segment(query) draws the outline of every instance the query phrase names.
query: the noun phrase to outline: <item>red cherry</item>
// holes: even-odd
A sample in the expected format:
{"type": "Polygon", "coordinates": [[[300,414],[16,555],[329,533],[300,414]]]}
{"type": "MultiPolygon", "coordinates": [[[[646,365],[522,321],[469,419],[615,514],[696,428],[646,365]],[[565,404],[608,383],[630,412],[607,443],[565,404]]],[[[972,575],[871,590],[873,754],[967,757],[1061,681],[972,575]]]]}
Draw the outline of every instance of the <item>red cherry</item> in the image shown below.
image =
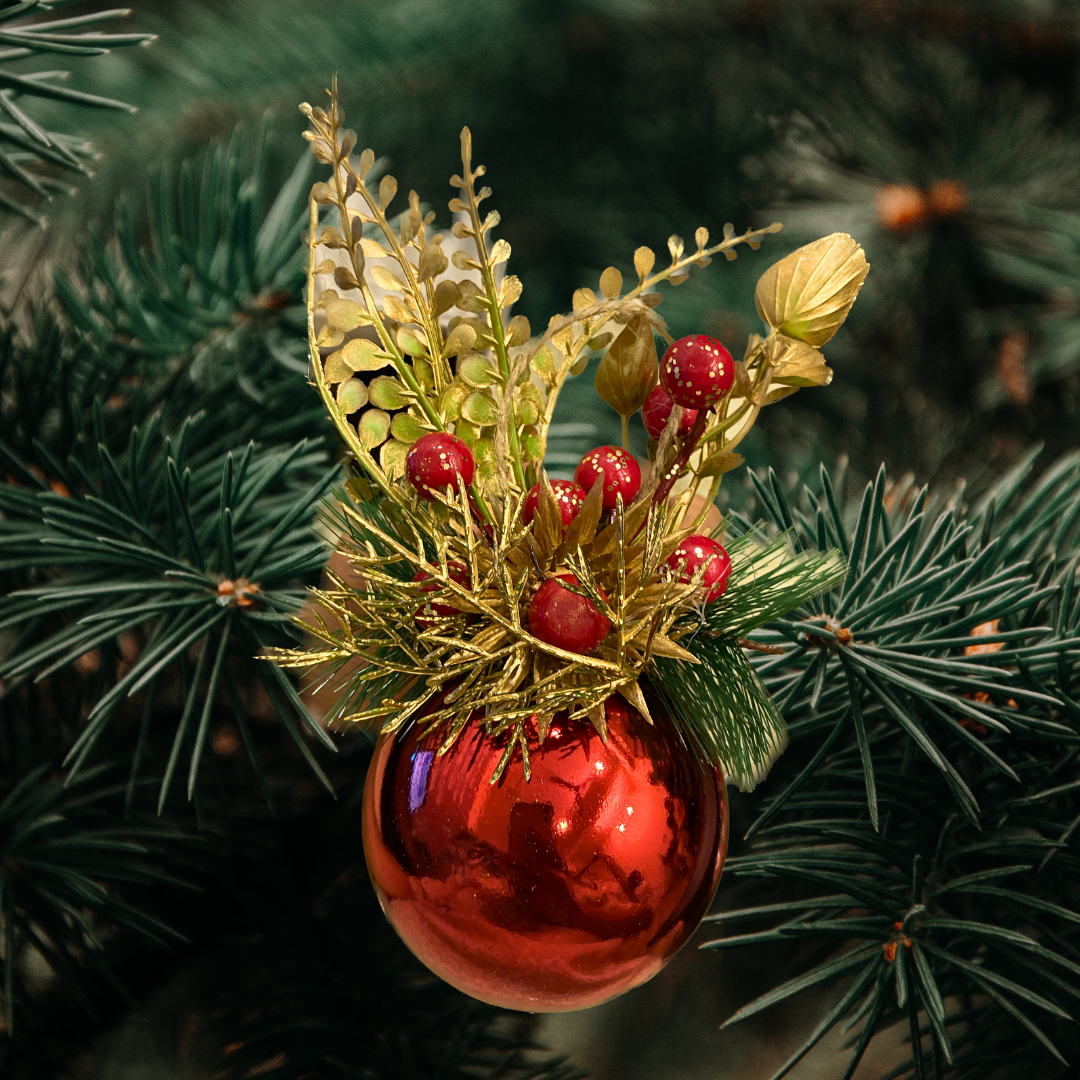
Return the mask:
{"type": "Polygon", "coordinates": [[[727,552],[718,542],[704,535],[691,535],[682,541],[669,557],[666,563],[679,574],[678,581],[685,583],[690,582],[701,567],[706,565],[700,583],[706,589],[705,602],[713,602],[724,593],[731,570],[731,560],[727,552]]]}
{"type": "Polygon", "coordinates": [[[697,335],[679,339],[667,349],[661,362],[659,374],[660,382],[674,403],[686,408],[710,407],[727,395],[734,384],[734,363],[730,353],[719,341],[704,335],[697,335]]]}
{"type": "MultiPolygon", "coordinates": [[[[658,439],[662,434],[675,404],[662,386],[657,386],[647,394],[642,410],[644,426],[649,435],[658,439]]],[[[700,410],[683,407],[676,434],[681,438],[685,438],[690,431],[700,410]]]]}
{"type": "Polygon", "coordinates": [[[617,446],[608,445],[595,448],[584,456],[575,471],[575,481],[588,493],[598,479],[603,477],[603,509],[610,510],[615,508],[618,494],[622,496],[624,506],[629,505],[641,487],[641,472],[638,463],[628,452],[617,446]]]}
{"type": "MultiPolygon", "coordinates": [[[[427,600],[417,608],[414,618],[417,624],[422,628],[428,628],[435,624],[434,620],[438,617],[448,617],[462,614],[458,608],[436,600],[427,600]]],[[[468,567],[462,562],[455,560],[447,563],[448,574],[451,579],[466,588],[470,588],[470,577],[468,567]]],[[[440,583],[432,579],[432,575],[428,571],[420,570],[412,577],[414,582],[425,581],[429,583],[421,586],[421,593],[436,593],[444,589],[440,583]]]]}
{"type": "MultiPolygon", "coordinates": [[[[579,484],[572,481],[557,479],[550,482],[561,515],[564,528],[568,527],[580,510],[586,498],[586,492],[579,484]]],[[[539,503],[541,484],[535,484],[526,495],[523,510],[523,519],[526,524],[533,522],[539,503]]]]}
{"type": "MultiPolygon", "coordinates": [[[[589,599],[571,592],[559,584],[559,580],[552,578],[542,584],[530,603],[528,617],[530,631],[534,637],[549,644],[572,652],[583,653],[591,652],[603,641],[610,629],[610,622],[589,599]]],[[[580,584],[573,575],[565,574],[560,579],[574,585],[580,584]]]]}
{"type": "Polygon", "coordinates": [[[470,449],[462,440],[451,434],[440,432],[432,432],[422,436],[409,449],[406,461],[406,472],[408,479],[423,499],[434,500],[437,494],[445,494],[448,487],[456,494],[458,474],[466,487],[472,483],[475,471],[475,460],[470,449]]]}

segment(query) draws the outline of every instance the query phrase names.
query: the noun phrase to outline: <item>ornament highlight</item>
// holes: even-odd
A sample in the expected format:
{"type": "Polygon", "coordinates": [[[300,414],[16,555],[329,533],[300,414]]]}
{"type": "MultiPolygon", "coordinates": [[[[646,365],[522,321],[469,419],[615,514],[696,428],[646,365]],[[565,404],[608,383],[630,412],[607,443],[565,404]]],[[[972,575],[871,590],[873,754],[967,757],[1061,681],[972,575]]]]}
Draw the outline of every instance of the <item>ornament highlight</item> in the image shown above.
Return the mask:
{"type": "MultiPolygon", "coordinates": [[[[642,408],[642,416],[645,429],[650,436],[657,438],[661,436],[675,404],[663,386],[656,386],[648,394],[642,408]]],[[[699,409],[683,408],[676,433],[680,439],[685,438],[691,430],[698,414],[699,409]]]]}
{"type": "Polygon", "coordinates": [[[734,363],[730,353],[719,341],[705,335],[695,335],[680,339],[668,347],[660,364],[659,375],[661,385],[673,402],[685,408],[697,409],[712,407],[730,392],[734,383],[734,363]]]}
{"type": "Polygon", "coordinates": [[[684,538],[668,558],[667,563],[677,574],[677,580],[684,583],[691,582],[703,566],[701,584],[705,590],[705,602],[709,603],[719,599],[725,591],[731,571],[731,559],[722,545],[708,536],[697,534],[684,538]]]}
{"type": "Polygon", "coordinates": [[[471,450],[462,440],[451,434],[443,432],[431,432],[420,437],[409,449],[406,458],[406,474],[410,483],[425,500],[434,500],[437,495],[445,495],[449,487],[452,495],[456,493],[459,481],[466,487],[472,484],[475,473],[475,460],[471,450]]]}
{"type": "Polygon", "coordinates": [[[580,583],[572,574],[561,574],[558,579],[552,578],[545,581],[535,593],[528,610],[529,631],[539,640],[571,652],[586,653],[593,651],[604,639],[611,629],[611,624],[590,599],[570,591],[559,584],[560,580],[576,586],[580,583]]]}
{"type": "Polygon", "coordinates": [[[504,747],[484,734],[479,717],[471,718],[449,750],[439,757],[442,734],[423,735],[423,720],[378,741],[364,791],[363,840],[368,867],[384,912],[406,944],[433,972],[469,995],[505,1008],[537,1012],[565,1011],[597,1005],[654,977],[689,938],[708,909],[720,877],[728,840],[728,804],[722,775],[687,746],[658,702],[648,701],[654,725],[618,695],[605,702],[607,745],[587,720],[570,721],[557,714],[541,743],[534,725],[528,738],[531,778],[526,780],[522,755],[515,755],[497,784],[490,781],[504,747]]]}
{"type": "Polygon", "coordinates": [[[603,478],[602,505],[605,510],[614,510],[620,495],[624,506],[629,506],[641,488],[641,470],[637,462],[629,452],[617,446],[608,445],[595,448],[584,456],[575,471],[575,480],[586,492],[590,492],[597,480],[603,478]]]}

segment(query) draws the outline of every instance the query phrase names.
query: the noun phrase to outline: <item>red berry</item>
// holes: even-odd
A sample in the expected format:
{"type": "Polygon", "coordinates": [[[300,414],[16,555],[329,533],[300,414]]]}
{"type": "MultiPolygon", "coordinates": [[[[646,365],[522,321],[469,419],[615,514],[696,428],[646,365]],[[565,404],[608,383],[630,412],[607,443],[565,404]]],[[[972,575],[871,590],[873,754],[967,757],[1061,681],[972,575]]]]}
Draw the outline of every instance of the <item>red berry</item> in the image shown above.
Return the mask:
{"type": "MultiPolygon", "coordinates": [[[[542,584],[530,603],[528,617],[530,631],[534,637],[551,645],[576,653],[587,653],[596,648],[608,634],[611,624],[590,599],[571,592],[559,584],[559,580],[552,578],[542,584]]],[[[561,575],[561,580],[577,586],[578,581],[572,574],[561,575]]]]}
{"type": "Polygon", "coordinates": [[[728,394],[734,382],[734,363],[728,350],[718,341],[703,334],[679,339],[667,349],[661,362],[659,374],[660,382],[674,403],[686,408],[709,408],[728,394]]]}
{"type": "Polygon", "coordinates": [[[422,436],[409,449],[406,461],[406,473],[409,481],[423,499],[434,500],[437,494],[444,494],[449,487],[456,494],[458,474],[466,487],[472,483],[475,471],[475,460],[470,449],[462,440],[451,434],[440,432],[432,432],[422,436]]]}
{"type": "Polygon", "coordinates": [[[641,485],[641,472],[637,461],[626,451],[619,447],[609,445],[596,448],[583,457],[575,472],[575,480],[586,492],[590,492],[596,480],[603,476],[603,508],[608,511],[616,507],[617,496],[621,495],[624,506],[629,504],[637,494],[641,485]]]}
{"type": "MultiPolygon", "coordinates": [[[[569,526],[580,510],[586,498],[586,493],[580,485],[572,481],[557,479],[550,482],[562,519],[564,529],[569,526]]],[[[526,495],[523,510],[523,520],[527,525],[533,521],[538,507],[541,488],[541,484],[535,484],[526,495]]]]}
{"type": "Polygon", "coordinates": [[[706,589],[705,602],[711,602],[723,595],[731,570],[731,561],[725,549],[716,541],[704,535],[691,535],[682,541],[667,560],[668,565],[679,574],[678,581],[685,583],[690,582],[701,567],[705,565],[700,584],[706,589]]]}
{"type": "MultiPolygon", "coordinates": [[[[415,620],[420,627],[425,628],[432,626],[436,617],[447,617],[461,614],[460,610],[452,605],[434,600],[427,600],[416,609],[415,620]]],[[[466,588],[470,588],[470,577],[468,567],[462,562],[456,560],[447,562],[449,578],[466,588]]],[[[425,581],[429,584],[422,585],[420,591],[424,593],[436,593],[444,589],[440,583],[432,579],[432,575],[428,571],[420,570],[412,577],[414,582],[425,581]]]]}
{"type": "MultiPolygon", "coordinates": [[[[644,426],[649,435],[658,439],[662,434],[675,404],[662,386],[657,386],[647,394],[642,410],[644,426]]],[[[683,408],[676,433],[679,438],[685,438],[690,431],[697,417],[699,409],[683,408]]]]}

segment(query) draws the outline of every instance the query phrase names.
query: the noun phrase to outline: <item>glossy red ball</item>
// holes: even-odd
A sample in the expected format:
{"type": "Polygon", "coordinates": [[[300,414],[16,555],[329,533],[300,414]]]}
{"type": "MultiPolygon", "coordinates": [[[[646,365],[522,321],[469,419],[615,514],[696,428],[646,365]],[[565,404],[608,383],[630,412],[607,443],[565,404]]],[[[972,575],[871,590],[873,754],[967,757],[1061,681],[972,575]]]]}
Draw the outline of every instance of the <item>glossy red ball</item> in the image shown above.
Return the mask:
{"type": "MultiPolygon", "coordinates": [[[[674,402],[662,386],[658,386],[649,392],[642,407],[642,416],[645,429],[650,436],[658,438],[662,435],[674,406],[674,402]]],[[[683,408],[676,433],[679,438],[684,438],[690,431],[698,415],[698,409],[683,408]]]]}
{"type": "Polygon", "coordinates": [[[685,745],[661,706],[650,699],[652,725],[617,695],[606,703],[608,738],[606,746],[588,722],[556,720],[544,744],[529,738],[531,781],[526,781],[518,751],[497,784],[488,783],[505,748],[484,736],[475,716],[446,755],[437,757],[442,735],[421,737],[417,725],[378,741],[364,792],[363,838],[368,867],[385,914],[407,945],[433,972],[469,995],[506,1008],[539,1012],[565,1011],[593,1006],[643,983],[657,973],[696,929],[716,890],[728,842],[728,808],[723,778],[685,745]]]}
{"type": "Polygon", "coordinates": [[[675,403],[685,408],[709,408],[730,392],[734,382],[734,363],[730,353],[720,342],[705,335],[695,335],[680,339],[668,347],[661,361],[659,375],[661,385],[675,403]]]}
{"type": "Polygon", "coordinates": [[[475,472],[475,460],[471,450],[462,440],[453,435],[443,432],[431,432],[420,437],[409,449],[406,459],[406,474],[409,481],[423,499],[434,500],[437,494],[446,495],[448,487],[454,495],[458,489],[458,475],[467,488],[472,482],[475,472]]]}
{"type": "Polygon", "coordinates": [[[584,456],[575,471],[575,480],[586,492],[590,492],[597,479],[603,478],[603,509],[608,510],[614,509],[620,494],[624,505],[629,505],[640,489],[641,483],[641,470],[636,460],[625,450],[618,446],[608,445],[595,448],[584,456]]]}
{"type": "Polygon", "coordinates": [[[711,602],[719,598],[725,590],[731,571],[731,559],[723,546],[708,536],[696,534],[684,539],[667,559],[668,565],[678,573],[678,580],[685,582],[691,581],[700,568],[705,565],[700,584],[706,589],[705,602],[711,602]]]}
{"type": "Polygon", "coordinates": [[[608,634],[611,624],[591,600],[570,591],[559,584],[560,579],[574,585],[579,585],[577,578],[570,574],[562,574],[559,579],[550,578],[540,586],[530,603],[528,614],[529,631],[533,636],[546,643],[572,652],[587,653],[596,648],[608,634]]]}
{"type": "MultiPolygon", "coordinates": [[[[585,501],[587,494],[577,482],[557,479],[550,482],[562,519],[563,528],[567,527],[577,515],[585,501]]],[[[525,499],[522,512],[524,522],[529,525],[534,519],[539,503],[541,484],[535,484],[528,492],[525,499]]]]}
{"type": "MultiPolygon", "coordinates": [[[[436,617],[447,617],[460,614],[460,610],[450,604],[441,602],[435,599],[428,599],[416,609],[415,620],[423,629],[433,625],[436,617]]],[[[447,563],[449,578],[468,589],[470,583],[470,576],[468,568],[463,562],[452,560],[447,563]]],[[[421,593],[438,593],[444,587],[433,579],[428,571],[420,570],[413,577],[414,582],[429,582],[420,588],[421,593]]]]}

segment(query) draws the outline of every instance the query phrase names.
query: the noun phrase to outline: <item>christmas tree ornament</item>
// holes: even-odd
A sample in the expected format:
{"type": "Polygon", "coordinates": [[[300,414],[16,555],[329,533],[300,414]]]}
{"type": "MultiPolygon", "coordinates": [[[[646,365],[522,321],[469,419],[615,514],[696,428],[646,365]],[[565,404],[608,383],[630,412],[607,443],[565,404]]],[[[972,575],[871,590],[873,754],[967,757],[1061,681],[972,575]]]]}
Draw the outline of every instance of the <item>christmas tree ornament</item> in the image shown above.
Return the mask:
{"type": "Polygon", "coordinates": [[[672,343],[665,352],[659,368],[660,385],[672,401],[686,409],[710,408],[731,392],[735,377],[734,362],[728,350],[718,341],[705,335],[692,335],[672,343]]]}
{"type": "Polygon", "coordinates": [[[475,473],[475,460],[471,450],[462,440],[451,434],[443,432],[431,432],[422,436],[409,448],[406,458],[406,471],[409,481],[422,497],[429,500],[456,490],[459,484],[467,488],[472,483],[475,473]]]}
{"type": "Polygon", "coordinates": [[[587,492],[600,480],[603,510],[613,510],[621,497],[623,506],[630,505],[641,487],[641,470],[636,460],[627,451],[620,447],[608,445],[595,448],[584,456],[575,471],[575,481],[587,492]]]}
{"type": "Polygon", "coordinates": [[[551,578],[542,583],[528,606],[528,621],[530,632],[540,640],[561,649],[578,653],[592,652],[610,632],[611,624],[591,599],[564,587],[563,583],[580,587],[580,583],[573,575],[564,574],[556,578],[551,578]]]}
{"type": "Polygon", "coordinates": [[[722,775],[686,744],[658,702],[650,702],[652,724],[616,694],[600,706],[606,737],[587,720],[556,715],[542,740],[534,724],[527,731],[531,776],[526,779],[523,757],[514,757],[496,785],[488,782],[503,752],[502,741],[485,738],[479,718],[467,724],[450,749],[440,756],[440,737],[424,733],[422,718],[378,742],[364,793],[364,845],[370,872],[388,918],[414,953],[438,975],[471,996],[507,1008],[529,1011],[561,1011],[595,1005],[652,977],[690,937],[708,907],[719,879],[728,839],[728,807],[722,775]]]}
{"type": "MultiPolygon", "coordinates": [[[[642,417],[644,426],[650,437],[659,438],[662,434],[675,404],[662,386],[656,386],[649,393],[642,407],[642,417]]],[[[688,435],[698,415],[698,409],[682,408],[676,432],[677,436],[682,439],[688,435]]]]}
{"type": "Polygon", "coordinates": [[[676,573],[681,582],[691,582],[700,576],[700,582],[703,589],[705,602],[710,603],[723,596],[731,570],[731,560],[726,551],[720,543],[708,536],[695,534],[683,539],[669,557],[667,563],[676,573]]]}
{"type": "Polygon", "coordinates": [[[833,376],[820,350],[844,320],[868,271],[862,249],[841,233],[796,250],[765,272],[754,295],[766,332],[751,336],[741,363],[703,334],[681,339],[657,362],[656,336],[671,340],[657,310],[661,286],[745,245],[755,248],[779,225],[736,235],[729,225],[716,245],[698,228],[693,251],[673,235],[666,266],[645,246],[633,253],[634,281],[612,266],[537,335],[513,307],[523,292],[520,278],[504,272],[511,247],[493,234],[500,215],[487,211],[467,128],[461,134],[462,173],[451,178],[453,230],[440,231],[414,191],[392,218],[397,181],[374,173],[374,151],[358,154],[333,93],[327,109],[305,106],[313,155],[332,169],[310,198],[308,321],[312,377],[347,453],[346,481],[331,512],[350,577],[328,570],[329,587],[311,592],[312,619],[296,618],[314,645],[265,654],[288,667],[311,668],[338,699],[326,719],[336,731],[359,725],[380,734],[365,796],[364,848],[384,909],[410,947],[443,977],[482,999],[534,1011],[594,1005],[652,976],[691,933],[710,902],[724,854],[726,805],[722,778],[749,790],[765,775],[787,742],[784,724],[744,648],[752,632],[844,579],[847,561],[837,552],[794,551],[787,539],[728,522],[706,535],[705,516],[760,410],[805,386],[825,386],[833,376]],[[625,446],[600,446],[581,459],[573,486],[549,480],[544,469],[546,443],[560,389],[597,354],[596,392],[628,423],[659,381],[673,406],[699,410],[680,435],[666,423],[650,443],[648,478],[625,446]],[[346,413],[337,388],[351,378],[368,388],[359,412],[346,413]],[[700,485],[710,489],[702,510],[691,503],[700,485]]]}
{"type": "MultiPolygon", "coordinates": [[[[573,481],[557,479],[549,481],[564,527],[569,526],[584,504],[587,494],[580,484],[573,481]]],[[[537,483],[529,490],[524,501],[522,514],[525,524],[532,524],[539,506],[542,483],[537,483]]]]}

